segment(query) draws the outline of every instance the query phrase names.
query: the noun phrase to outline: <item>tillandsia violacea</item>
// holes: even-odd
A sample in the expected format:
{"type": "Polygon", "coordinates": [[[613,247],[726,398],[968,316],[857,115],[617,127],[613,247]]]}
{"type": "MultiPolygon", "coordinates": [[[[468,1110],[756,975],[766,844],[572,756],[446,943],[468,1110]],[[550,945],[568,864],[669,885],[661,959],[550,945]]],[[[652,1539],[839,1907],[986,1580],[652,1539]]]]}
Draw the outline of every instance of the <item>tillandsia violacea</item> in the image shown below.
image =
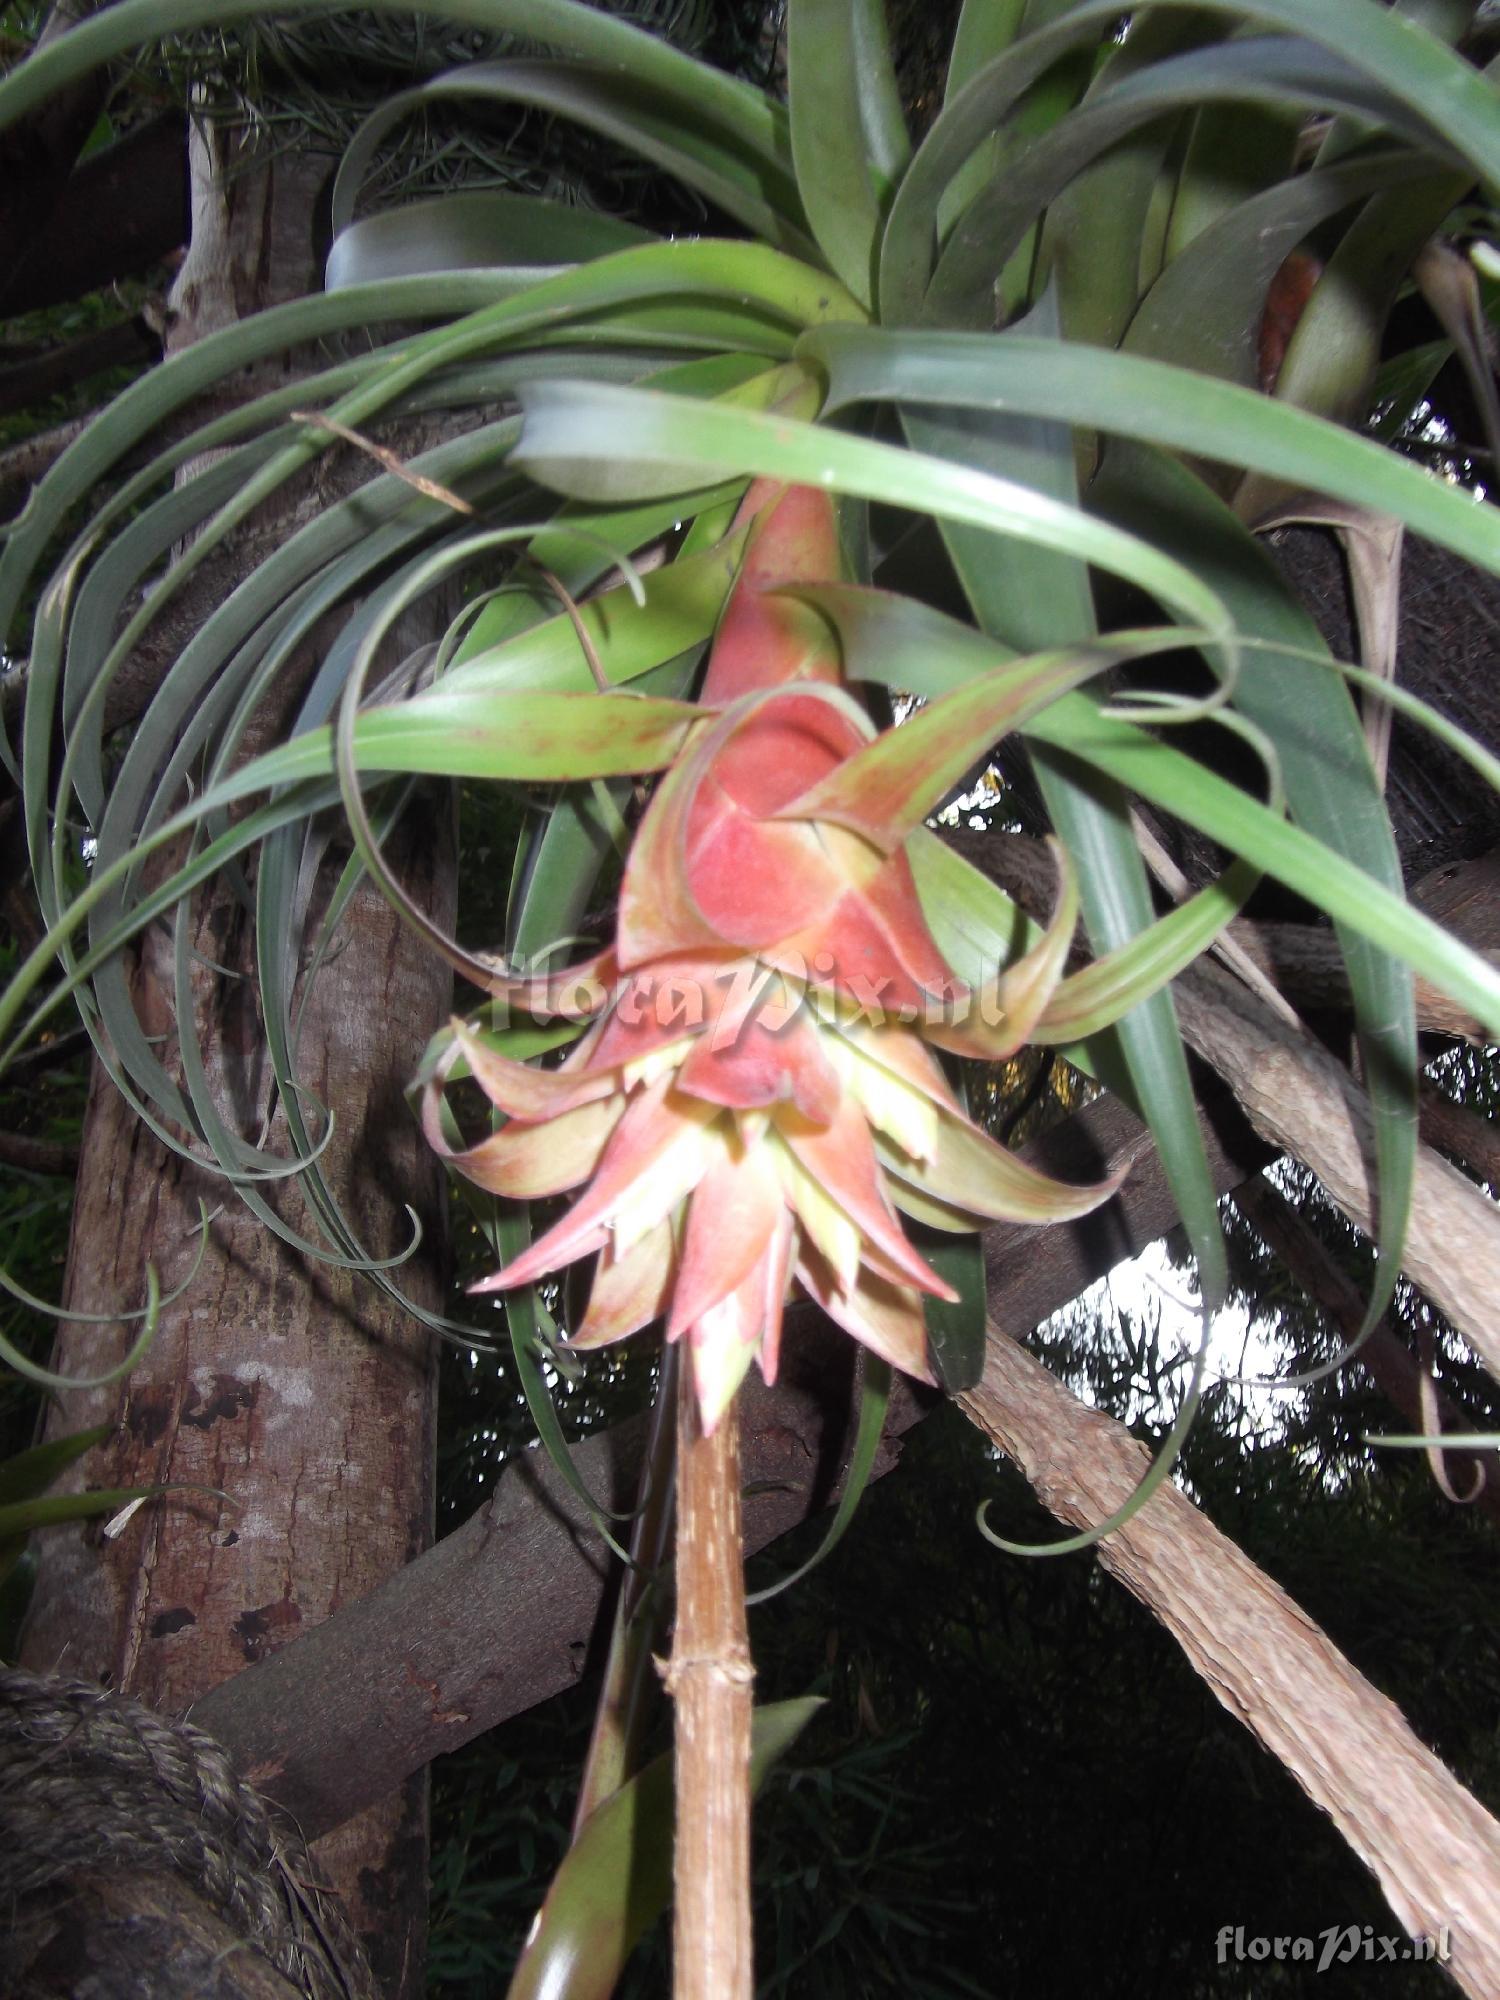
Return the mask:
{"type": "MultiPolygon", "coordinates": [[[[440,198],[353,220],[369,152],[414,100],[377,112],[353,150],[327,290],[177,353],[60,455],[0,553],[0,638],[54,559],[27,673],[23,820],[50,935],[0,1002],[0,1063],[56,948],[67,992],[93,981],[85,1019],[112,1071],[229,1174],[267,1228],[316,1255],[264,1197],[265,1156],[224,1112],[184,1008],[186,1088],[167,1070],[112,954],[145,923],[256,841],[266,1047],[303,1179],[339,1256],[389,1288],[321,1166],[297,996],[326,959],[315,877],[337,779],[367,872],[382,880],[363,784],[418,774],[532,784],[663,771],[627,873],[619,934],[583,981],[508,982],[502,997],[590,1024],[560,1071],[504,1062],[478,1031],[456,1043],[509,1122],[459,1164],[506,1194],[577,1197],[565,1219],[490,1281],[503,1289],[592,1253],[601,1266],[574,1341],[616,1338],[660,1315],[688,1351],[712,1445],[752,1354],[773,1371],[782,1296],[797,1277],[873,1349],[925,1372],[921,1303],[942,1293],[897,1216],[962,1227],[990,1213],[1074,1213],[1101,1193],[1035,1183],[963,1119],[933,1063],[933,1047],[985,1052],[1116,1024],[1125,1077],[1151,1128],[1210,1295],[1223,1289],[1224,1252],[1167,981],[1230,920],[1263,867],[1341,925],[1378,1164],[1379,1308],[1395,1283],[1413,1185],[1418,1047],[1408,968],[1439,976],[1500,1034],[1496,972],[1402,902],[1400,868],[1358,718],[1320,636],[1248,532],[1307,488],[1500,570],[1494,510],[1338,425],[1417,404],[1439,363],[1431,342],[1376,379],[1398,290],[1436,232],[1465,242],[1500,183],[1494,79],[1453,48],[1476,8],[1312,0],[1122,10],[1114,0],[965,5],[931,129],[909,135],[877,3],[791,0],[786,105],[570,0],[416,0],[549,52],[455,71],[434,88],[560,111],[664,164],[747,241],[643,240],[639,225],[522,196],[440,198]],[[603,505],[597,537],[633,549],[663,530],[620,502],[655,502],[703,527],[698,495],[753,472],[793,483],[751,493],[749,549],[696,707],[671,677],[712,628],[728,572],[675,561],[649,580],[632,660],[621,659],[628,592],[600,606],[618,683],[666,669],[673,696],[561,692],[552,635],[517,621],[486,661],[455,643],[411,699],[359,704],[365,665],[417,679],[427,659],[374,659],[425,562],[456,560],[454,510],[576,535],[537,489],[603,505]],[[1046,939],[982,971],[964,955],[964,915],[934,899],[921,820],[989,742],[1028,727],[1049,816],[1079,858],[1095,969],[1063,981],[1075,899],[1066,864],[1046,939]],[[109,683],[200,565],[315,455],[413,413],[449,415],[457,429],[423,454],[300,526],[196,630],[122,754],[106,743],[109,683]],[[935,521],[971,621],[844,584],[822,483],[935,521]],[[1247,789],[1170,740],[1190,712],[1162,689],[1105,710],[1073,688],[1131,652],[1199,649],[1266,773],[1247,789]],[[1127,807],[1138,796],[1239,858],[1179,908],[1157,917],[1127,807]],[[283,746],[244,766],[241,733],[282,667],[335,605],[350,613],[283,746]],[[1308,242],[1327,260],[1269,396],[1256,394],[1267,298],[1288,258],[1308,242]],[[314,375],[183,427],[191,398],[266,359],[349,334],[314,375]],[[881,738],[844,685],[876,670],[931,705],[881,738]],[[1176,628],[1122,636],[1107,576],[1157,601],[1176,628]],[[766,414],[786,368],[818,381],[818,425],[766,414]],[[170,895],[142,861],[190,838],[170,895]]],[[[0,81],[0,128],[143,38],[250,17],[258,0],[116,0],[0,81]]],[[[692,1624],[678,1591],[677,1661],[739,1670],[731,1635],[692,1624]]],[[[610,1955],[596,1922],[524,1990],[549,1992],[610,1955]]],[[[679,1784],[679,1902],[710,1875],[679,1784]]],[[[1464,308],[1472,373],[1494,402],[1479,297],[1464,308]]],[[[749,1996],[705,1951],[683,1994],[749,1996]]],[[[193,950],[186,903],[177,920],[177,986],[186,995],[193,950]]],[[[725,1929],[725,1905],[705,1896],[701,1935],[725,1929]]],[[[740,1547],[722,1536],[719,1573],[738,1582],[740,1547]]],[[[615,1871],[636,1889],[647,1839],[615,1871]]],[[[426,1115],[448,1149],[437,1082],[426,1115]]]]}
{"type": "MultiPolygon", "coordinates": [[[[834,629],[794,589],[840,577],[837,513],[826,491],[757,481],[744,500],[748,545],[712,644],[697,721],[643,816],[626,864],[614,943],[585,963],[543,978],[502,983],[499,996],[543,1017],[567,1015],[591,1024],[559,1069],[542,1071],[502,1055],[459,1024],[446,1067],[461,1056],[506,1123],[478,1145],[455,1152],[443,1133],[441,1070],[427,1084],[424,1122],[431,1141],[464,1175],[495,1195],[532,1199],[582,1190],[560,1221],[476,1289],[505,1291],[597,1252],[590,1304],[570,1343],[585,1349],[620,1340],[665,1315],[667,1340],[687,1339],[703,1431],[717,1425],[754,1357],[769,1383],[776,1375],[784,1303],[793,1277],[854,1338],[906,1373],[931,1381],[922,1298],[957,1296],[903,1233],[898,1210],[958,1232],[992,1219],[1067,1219],[1105,1200],[1115,1183],[1065,1187],[1024,1164],[969,1121],[932,1050],[1004,1058],[1041,1023],[1061,981],[1078,914],[1075,884],[1061,847],[1057,914],[1040,942],[978,992],[957,979],[931,936],[904,845],[974,751],[973,695],[934,703],[918,722],[880,734],[846,684],[834,629]]],[[[988,721],[1002,728],[1081,673],[1079,662],[988,676],[988,721]]]]}

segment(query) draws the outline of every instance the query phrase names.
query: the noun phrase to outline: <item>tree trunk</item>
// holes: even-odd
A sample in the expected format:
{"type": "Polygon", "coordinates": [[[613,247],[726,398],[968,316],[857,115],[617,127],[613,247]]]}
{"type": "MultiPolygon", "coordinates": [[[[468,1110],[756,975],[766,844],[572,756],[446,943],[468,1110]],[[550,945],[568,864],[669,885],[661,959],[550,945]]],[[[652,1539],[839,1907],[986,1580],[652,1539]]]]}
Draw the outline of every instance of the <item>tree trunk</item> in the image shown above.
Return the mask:
{"type": "MultiPolygon", "coordinates": [[[[202,1267],[182,1298],[163,1312],[154,1346],[126,1382],[62,1397],[52,1419],[53,1434],[108,1422],[113,1434],[76,1469],[78,1485],[185,1484],[223,1490],[229,1505],[200,1492],[176,1492],[143,1508],[114,1542],[75,1527],[47,1532],[24,1652],[28,1666],[101,1680],[173,1713],[387,1578],[431,1541],[435,1388],[433,1336],[372,1283],[334,1265],[307,1263],[242,1207],[232,1189],[159,1145],[97,1070],[86,1121],[65,1296],[70,1311],[108,1312],[141,1304],[148,1261],[168,1294],[192,1267],[199,1199],[217,1210],[202,1267]]],[[[355,896],[301,1015],[299,1074],[336,1121],[321,1164],[345,1214],[372,1255],[387,1256],[410,1237],[409,1203],[423,1221],[423,1249],[397,1275],[419,1305],[440,1304],[441,1177],[402,1096],[420,1049],[448,1008],[449,975],[368,887],[355,896]]],[[[194,244],[177,289],[174,345],[314,285],[313,199],[326,165],[283,157],[224,177],[206,142],[194,139],[194,244]]],[[[388,1996],[421,1991],[426,1894],[426,1789],[422,1773],[324,1842],[318,1854],[388,1996]]],[[[269,1069],[252,995],[253,943],[244,909],[225,892],[210,892],[195,913],[198,1023],[219,1108],[230,1127],[252,1135],[269,1105],[269,1069]]],[[[444,924],[451,922],[454,854],[446,812],[431,808],[391,849],[414,895],[444,924]]],[[[136,967],[136,1005],[148,1033],[170,1032],[171,963],[151,932],[136,967]]],[[[64,1324],[55,1365],[67,1373],[97,1373],[133,1334],[64,1324]]],[[[287,1181],[279,1212],[304,1234],[316,1234],[287,1181]]],[[[300,676],[296,665],[274,704],[284,716],[300,676]]],[[[248,531],[257,543],[278,528],[263,518],[248,531]]]]}

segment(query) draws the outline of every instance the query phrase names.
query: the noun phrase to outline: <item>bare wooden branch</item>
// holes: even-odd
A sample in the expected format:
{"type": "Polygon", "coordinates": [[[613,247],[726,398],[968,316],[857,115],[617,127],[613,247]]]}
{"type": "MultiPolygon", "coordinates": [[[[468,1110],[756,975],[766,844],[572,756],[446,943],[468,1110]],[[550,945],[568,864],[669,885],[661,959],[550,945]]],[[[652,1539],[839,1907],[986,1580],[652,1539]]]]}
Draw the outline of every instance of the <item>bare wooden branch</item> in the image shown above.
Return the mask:
{"type": "Polygon", "coordinates": [[[1480,1180],[1494,1187],[1500,1187],[1500,1130],[1467,1106],[1453,1101],[1430,1085],[1423,1085],[1419,1101],[1420,1132],[1424,1141],[1464,1165],[1480,1180]]]}
{"type": "Polygon", "coordinates": [[[752,2000],[753,1950],[750,1893],[750,1756],[753,1679],[745,1606],[738,1405],[733,1403],[711,1435],[702,1434],[691,1368],[683,1367],[678,1380],[678,1527],[676,1565],[677,1614],[667,1686],[674,1702],[675,1790],[673,2000],[752,2000]]]}
{"type": "Polygon", "coordinates": [[[44,474],[83,431],[92,417],[84,415],[26,437],[0,451],[0,519],[7,516],[24,501],[25,490],[44,474]]]}
{"type": "MultiPolygon", "coordinates": [[[[1346,1070],[1315,1041],[1278,1019],[1237,981],[1216,966],[1202,961],[1178,980],[1173,990],[1185,1038],[1228,1084],[1258,1132],[1272,1147],[1291,1153],[1316,1174],[1331,1197],[1362,1229],[1373,1225],[1373,1132],[1367,1100],[1346,1070]]],[[[1426,1146],[1420,1148],[1404,1268],[1500,1380],[1500,1209],[1470,1180],[1426,1146]]],[[[1413,899],[1476,949],[1493,954],[1500,940],[1500,856],[1491,854],[1479,862],[1444,869],[1418,886],[1413,899]]],[[[1036,896],[1043,859],[1039,844],[1008,836],[983,835],[962,844],[1025,902],[1036,896]]]]}
{"type": "MultiPolygon", "coordinates": [[[[1163,1622],[1217,1697],[1280,1760],[1376,1875],[1399,1921],[1411,1936],[1449,1934],[1452,1976],[1476,2000],[1500,1994],[1500,1826],[1418,1740],[1396,1706],[1376,1691],[1293,1601],[1171,1485],[1159,1489],[1127,1525],[1099,1543],[1099,1561],[1163,1622]]],[[[967,1415],[1018,1464],[1050,1512],[1074,1526],[1092,1526],[1112,1514],[1134,1491],[1147,1467],[1149,1454],[1118,1422],[1085,1405],[991,1321],[983,1382],[959,1400],[967,1415]]]]}
{"type": "Polygon", "coordinates": [[[157,360],[160,352],[160,337],[142,315],[123,318],[0,369],[0,415],[17,412],[108,369],[123,365],[157,360]]]}
{"type": "MultiPolygon", "coordinates": [[[[1176,988],[1178,1014],[1188,1043],[1229,1083],[1254,1126],[1272,1144],[1291,1153],[1315,1173],[1332,1200],[1365,1231],[1373,1230],[1373,1132],[1367,1100],[1344,1068],[1319,1045],[1273,1019],[1261,1003],[1217,969],[1202,964],[1183,976],[1176,988]]],[[[1419,1146],[1404,1269],[1468,1342],[1493,1375],[1500,1380],[1500,1210],[1473,1182],[1426,1147],[1419,1146]]]]}
{"type": "Polygon", "coordinates": [[[8,1084],[69,1064],[85,1052],[88,1046],[87,1032],[81,1028],[45,1038],[15,1057],[7,1064],[6,1075],[8,1084]]]}
{"type": "Polygon", "coordinates": [[[34,1174],[69,1178],[77,1172],[79,1155],[76,1147],[40,1139],[0,1129],[0,1165],[34,1174]]]}
{"type": "MultiPolygon", "coordinates": [[[[1304,1221],[1264,1178],[1256,1178],[1235,1191],[1234,1202],[1315,1303],[1330,1315],[1337,1335],[1346,1343],[1354,1340],[1364,1320],[1365,1302],[1358,1287],[1346,1276],[1304,1221]]],[[[1356,1359],[1415,1432],[1425,1430],[1420,1366],[1386,1318],[1373,1329],[1358,1350],[1356,1359]]],[[[1459,1487],[1466,1490],[1477,1466],[1485,1477],[1477,1501],[1486,1511],[1500,1518],[1500,1454],[1487,1449],[1446,1454],[1457,1465],[1459,1487]]],[[[1445,1434],[1459,1434],[1470,1428],[1461,1412],[1439,1391],[1436,1404],[1440,1427],[1445,1434]]]]}
{"type": "MultiPolygon", "coordinates": [[[[1259,922],[1241,919],[1228,926],[1227,938],[1307,1014],[1345,1014],[1352,1008],[1348,975],[1336,934],[1325,925],[1259,922]]],[[[957,848],[987,872],[1034,916],[1046,917],[1054,891],[1054,870],[1043,842],[1023,834],[964,831],[950,837],[957,848]]],[[[1446,869],[1430,883],[1419,885],[1413,899],[1443,916],[1477,951],[1500,963],[1499,940],[1493,920],[1482,917],[1492,886],[1486,862],[1458,870],[1446,869]]],[[[1415,983],[1416,1019],[1421,1030],[1468,1039],[1483,1039],[1481,1024],[1465,1009],[1419,975],[1415,983]]]]}

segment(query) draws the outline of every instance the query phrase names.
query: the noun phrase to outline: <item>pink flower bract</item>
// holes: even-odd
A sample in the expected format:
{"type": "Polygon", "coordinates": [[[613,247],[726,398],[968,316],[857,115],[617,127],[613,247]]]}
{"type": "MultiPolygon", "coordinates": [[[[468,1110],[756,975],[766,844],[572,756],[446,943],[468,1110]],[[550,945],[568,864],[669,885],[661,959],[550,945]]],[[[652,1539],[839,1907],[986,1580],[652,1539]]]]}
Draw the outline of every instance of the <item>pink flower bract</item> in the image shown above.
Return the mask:
{"type": "Polygon", "coordinates": [[[900,1208],[963,1229],[989,1218],[1064,1219],[1095,1207],[1115,1186],[1063,1187],[1025,1166],[967,1119],[922,1036],[966,998],[931,936],[899,837],[873,839],[846,823],[874,810],[869,790],[887,779],[864,757],[877,733],[842,681],[837,639],[816,612],[784,589],[838,577],[837,518],[825,493],[759,484],[744,503],[752,524],[743,566],[724,607],[702,694],[703,719],[657,787],[628,856],[614,947],[568,975],[496,989],[536,1013],[590,1017],[590,1026],[556,1071],[507,1060],[459,1024],[453,1046],[507,1122],[493,1135],[457,1153],[444,1140],[435,1077],[424,1098],[427,1134],[460,1171],[496,1194],[531,1197],[580,1191],[560,1220],[477,1290],[507,1290],[597,1253],[590,1307],[571,1344],[586,1348],[621,1339],[665,1314],[668,1340],[686,1339],[705,1430],[726,1410],[753,1356],[773,1381],[791,1277],[854,1337],[895,1366],[930,1381],[922,1298],[955,1296],[903,1233],[900,1208]],[[837,799],[842,822],[816,816],[819,799],[837,799]]]}

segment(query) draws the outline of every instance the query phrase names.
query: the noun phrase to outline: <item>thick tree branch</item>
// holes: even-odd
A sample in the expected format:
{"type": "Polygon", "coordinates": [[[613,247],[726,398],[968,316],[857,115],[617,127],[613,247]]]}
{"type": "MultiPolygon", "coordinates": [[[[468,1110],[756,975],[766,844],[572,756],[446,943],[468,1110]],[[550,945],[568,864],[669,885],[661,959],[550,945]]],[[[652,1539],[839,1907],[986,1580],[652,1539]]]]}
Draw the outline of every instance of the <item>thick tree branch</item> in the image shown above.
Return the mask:
{"type": "Polygon", "coordinates": [[[57,188],[43,233],[30,232],[29,246],[7,263],[0,291],[0,315],[11,317],[79,298],[128,276],[147,271],[187,242],[189,194],[186,117],[173,110],[133,130],[81,163],[57,188]]]}
{"type": "Polygon", "coordinates": [[[160,337],[142,316],[124,318],[0,369],[0,416],[21,411],[51,395],[85,381],[107,369],[131,363],[157,360],[160,353],[160,337]]]}
{"type": "MultiPolygon", "coordinates": [[[[1226,975],[1201,964],[1177,982],[1177,1009],[1187,1041],[1231,1087],[1256,1129],[1273,1145],[1288,1152],[1313,1171],[1332,1200],[1363,1230],[1373,1227],[1373,1133],[1367,1101],[1344,1068],[1315,1043],[1273,1018],[1267,1008],[1226,975]]],[[[1495,1377],[1500,1380],[1500,1210],[1474,1183],[1428,1148],[1419,1145],[1403,1268],[1469,1343],[1495,1377]]]]}
{"type": "MultiPolygon", "coordinates": [[[[1367,1100],[1348,1072],[1315,1041],[1281,1021],[1234,977],[1202,960],[1174,984],[1177,1008],[1185,1039],[1219,1074],[1268,1145],[1291,1154],[1314,1172],[1332,1198],[1357,1225],[1369,1232],[1373,1222],[1373,1133],[1367,1100]]],[[[1419,1149],[1404,1269],[1500,1379],[1500,1210],[1473,1182],[1424,1145],[1419,1149]]],[[[1412,899],[1478,950],[1493,952],[1500,939],[1500,855],[1443,870],[1419,886],[1412,899]]],[[[1010,836],[987,835],[962,843],[1023,901],[1034,902],[1038,888],[1038,846],[1010,836]]]]}
{"type": "Polygon", "coordinates": [[[1475,1177],[1493,1187],[1500,1187],[1500,1130],[1465,1105],[1455,1102],[1431,1086],[1423,1084],[1419,1101],[1420,1133],[1425,1143],[1440,1150],[1471,1170],[1475,1177]]]}
{"type": "Polygon", "coordinates": [[[38,1042],[34,1047],[24,1051],[6,1065],[7,1084],[11,1084],[72,1062],[88,1048],[87,1030],[80,1028],[38,1042]]]}
{"type": "MultiPolygon", "coordinates": [[[[1282,1762],[1376,1874],[1397,1918],[1412,1936],[1449,1931],[1453,1976],[1477,2000],[1500,1994],[1500,1827],[1414,1734],[1398,1709],[1368,1683],[1294,1603],[1170,1484],[1158,1490],[1126,1526],[1099,1543],[1099,1560],[1167,1627],[1216,1696],[1282,1762]]],[[[1050,1372],[991,1323],[983,1383],[959,1400],[970,1418],[1017,1463],[1050,1511],[1070,1525],[1094,1526],[1128,1500],[1147,1468],[1150,1455],[1119,1423],[1079,1402],[1050,1372]]]]}
{"type": "MultiPolygon", "coordinates": [[[[1229,925],[1229,935],[1295,1005],[1310,1014],[1351,1012],[1352,1006],[1347,969],[1335,934],[1320,926],[1283,923],[1259,923],[1241,920],[1229,925]]],[[[1418,1026],[1424,1031],[1472,1039],[1484,1037],[1482,1027],[1470,1012],[1418,974],[1415,981],[1415,1003],[1418,1026]]]]}
{"type": "MultiPolygon", "coordinates": [[[[1229,924],[1227,934],[1294,1004],[1311,1016],[1351,1012],[1350,987],[1342,953],[1332,928],[1321,925],[1260,922],[1242,919],[1229,924]]],[[[1055,870],[1043,843],[1025,834],[961,832],[951,837],[956,847],[1000,884],[1035,917],[1046,918],[1055,892],[1055,870]]],[[[1417,886],[1412,898],[1448,923],[1477,950],[1500,962],[1500,929],[1490,911],[1496,882],[1491,860],[1444,869],[1417,886]]],[[[1482,1027],[1471,1014],[1418,974],[1415,983],[1416,1022],[1423,1032],[1483,1040],[1482,1027]]]]}
{"type": "Polygon", "coordinates": [[[0,1130],[0,1165],[38,1175],[70,1177],[77,1172],[79,1156],[77,1147],[40,1139],[10,1131],[0,1130]]]}
{"type": "MultiPolygon", "coordinates": [[[[532,1450],[511,1461],[489,1505],[376,1591],[338,1611],[315,1629],[208,1693],[191,1718],[225,1745],[246,1777],[292,1813],[309,1839],[337,1826],[430,1760],[576,1682],[583,1669],[609,1576],[609,1556],[584,1508],[544,1453],[532,1450]]],[[[835,1491],[852,1385],[851,1342],[803,1307],[789,1311],[783,1381],[773,1394],[753,1377],[740,1396],[746,1550],[756,1551],[825,1505],[835,1491]]],[[[648,1420],[640,1417],[584,1441],[573,1450],[573,1464],[602,1505],[623,1508],[634,1499],[648,1420]]],[[[899,1381],[875,1473],[888,1471],[899,1459],[900,1437],[931,1404],[899,1381]]]]}
{"type": "Polygon", "coordinates": [[[41,478],[81,434],[92,418],[82,416],[24,438],[0,451],[0,520],[7,519],[23,505],[29,488],[41,478]]]}
{"type": "MultiPolygon", "coordinates": [[[[1234,1202],[1310,1298],[1330,1316],[1337,1337],[1346,1344],[1356,1339],[1364,1320],[1365,1300],[1304,1221],[1262,1176],[1235,1190],[1234,1202]]],[[[1416,1433],[1424,1430],[1427,1419],[1422,1407],[1422,1384],[1419,1364],[1385,1317],[1366,1337],[1355,1358],[1416,1433]]],[[[1467,1491],[1476,1467],[1485,1475],[1476,1503],[1500,1519],[1500,1453],[1488,1450],[1446,1452],[1455,1469],[1458,1490],[1467,1491]]],[[[1436,1393],[1436,1410],[1444,1434],[1459,1434],[1471,1428],[1463,1415],[1440,1391],[1436,1393]]]]}

